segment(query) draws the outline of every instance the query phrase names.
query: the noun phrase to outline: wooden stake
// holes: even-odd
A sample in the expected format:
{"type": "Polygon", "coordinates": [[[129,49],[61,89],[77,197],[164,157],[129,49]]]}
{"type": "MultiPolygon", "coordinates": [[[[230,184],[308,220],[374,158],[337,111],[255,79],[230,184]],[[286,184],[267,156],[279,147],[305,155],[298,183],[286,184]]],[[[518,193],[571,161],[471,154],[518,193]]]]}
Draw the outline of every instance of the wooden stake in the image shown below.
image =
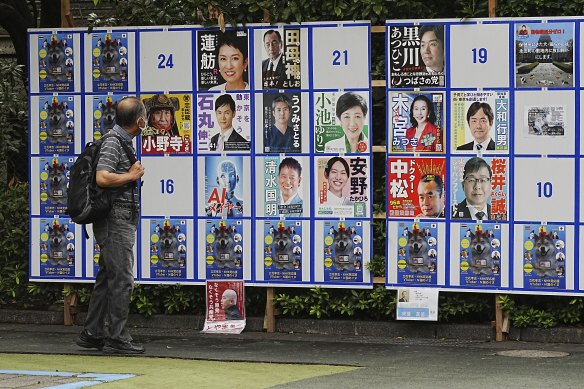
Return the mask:
{"type": "Polygon", "coordinates": [[[496,10],[497,0],[489,0],[488,4],[489,12],[489,17],[493,18],[496,17],[496,10]]]}
{"type": "Polygon", "coordinates": [[[264,329],[269,333],[274,333],[276,329],[275,311],[273,303],[274,295],[274,288],[266,288],[266,306],[264,320],[264,329]]]}
{"type": "MultiPolygon", "coordinates": [[[[496,340],[497,342],[501,342],[506,340],[506,337],[503,332],[504,323],[503,325],[505,315],[501,307],[499,300],[500,295],[496,293],[495,297],[496,301],[496,320],[495,324],[496,334],[496,340]]],[[[508,328],[507,331],[508,333],[508,328]]]]}
{"type": "Polygon", "coordinates": [[[64,284],[64,290],[67,291],[66,295],[64,299],[64,325],[68,326],[72,326],[76,323],[77,305],[77,296],[74,292],[72,294],[73,288],[71,284],[64,284]]]}

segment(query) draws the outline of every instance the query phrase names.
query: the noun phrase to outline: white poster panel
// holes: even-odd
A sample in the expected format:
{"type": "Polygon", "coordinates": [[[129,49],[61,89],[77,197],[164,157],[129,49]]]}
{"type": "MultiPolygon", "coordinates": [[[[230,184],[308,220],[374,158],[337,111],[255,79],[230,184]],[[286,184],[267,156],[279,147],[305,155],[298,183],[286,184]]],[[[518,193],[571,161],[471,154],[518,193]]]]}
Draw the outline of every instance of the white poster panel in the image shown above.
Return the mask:
{"type": "Polygon", "coordinates": [[[575,92],[570,90],[543,90],[539,91],[516,91],[515,96],[515,154],[537,154],[546,155],[550,154],[569,155],[574,154],[575,150],[575,92]]]}
{"type": "Polygon", "coordinates": [[[142,156],[141,162],[147,172],[144,178],[141,194],[142,215],[147,216],[151,215],[182,216],[192,215],[194,211],[193,161],[193,157],[180,157],[176,156],[168,157],[142,156]]]}
{"type": "Polygon", "coordinates": [[[370,88],[370,56],[369,45],[370,25],[358,25],[344,24],[338,27],[329,26],[323,27],[313,27],[313,42],[312,49],[313,71],[314,78],[313,83],[315,89],[370,88]]]}
{"type": "Polygon", "coordinates": [[[450,31],[450,47],[451,87],[456,88],[508,88],[510,84],[509,75],[509,26],[505,24],[472,24],[452,25],[450,31]]]}
{"type": "Polygon", "coordinates": [[[193,57],[192,46],[192,33],[189,29],[181,31],[163,31],[159,32],[149,31],[143,31],[139,32],[140,50],[140,85],[141,91],[191,91],[193,87],[192,78],[193,57]]]}
{"type": "Polygon", "coordinates": [[[516,221],[526,221],[535,220],[561,222],[571,222],[575,220],[575,181],[566,177],[575,177],[575,161],[570,158],[519,158],[515,158],[514,177],[514,217],[516,221]]]}

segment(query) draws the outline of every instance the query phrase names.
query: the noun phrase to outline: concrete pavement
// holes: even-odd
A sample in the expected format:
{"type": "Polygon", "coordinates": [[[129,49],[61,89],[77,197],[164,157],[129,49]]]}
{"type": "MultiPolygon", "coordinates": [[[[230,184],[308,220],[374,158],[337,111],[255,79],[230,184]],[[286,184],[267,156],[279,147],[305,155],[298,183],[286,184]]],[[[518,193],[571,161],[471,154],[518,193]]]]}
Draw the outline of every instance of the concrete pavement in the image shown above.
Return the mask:
{"type": "MultiPolygon", "coordinates": [[[[339,365],[358,366],[364,368],[349,372],[294,382],[278,386],[282,388],[352,388],[364,386],[398,388],[479,388],[489,387],[512,388],[547,388],[551,387],[570,388],[584,388],[584,345],[578,344],[509,341],[500,343],[482,340],[432,339],[383,336],[329,335],[286,333],[269,334],[250,330],[239,335],[215,335],[201,334],[198,330],[147,328],[133,328],[131,332],[137,341],[145,344],[146,354],[137,358],[158,357],[231,361],[339,365]],[[501,355],[510,351],[518,357],[501,355]]],[[[81,349],[73,343],[82,327],[67,327],[60,325],[0,324],[0,353],[25,353],[87,355],[102,355],[100,351],[81,349]]]]}

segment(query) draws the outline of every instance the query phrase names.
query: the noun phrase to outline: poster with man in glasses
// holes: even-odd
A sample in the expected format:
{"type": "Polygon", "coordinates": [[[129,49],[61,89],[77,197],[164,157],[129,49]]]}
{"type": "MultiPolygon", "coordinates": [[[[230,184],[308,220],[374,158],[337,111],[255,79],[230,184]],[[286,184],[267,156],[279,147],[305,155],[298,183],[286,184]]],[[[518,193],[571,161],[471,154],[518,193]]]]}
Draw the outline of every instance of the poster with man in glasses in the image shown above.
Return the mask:
{"type": "Polygon", "coordinates": [[[452,158],[451,163],[451,214],[453,219],[478,220],[508,220],[508,169],[509,163],[508,158],[494,157],[473,157],[471,158],[452,158]]]}

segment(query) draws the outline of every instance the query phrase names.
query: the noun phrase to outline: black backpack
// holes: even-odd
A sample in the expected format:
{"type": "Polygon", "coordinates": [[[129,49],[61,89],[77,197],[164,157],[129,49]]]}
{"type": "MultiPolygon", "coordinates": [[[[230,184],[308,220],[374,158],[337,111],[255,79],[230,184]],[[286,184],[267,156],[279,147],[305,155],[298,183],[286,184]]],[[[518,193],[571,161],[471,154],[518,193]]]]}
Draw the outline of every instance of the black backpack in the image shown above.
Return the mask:
{"type": "Polygon", "coordinates": [[[120,136],[112,133],[108,133],[99,140],[87,143],[85,150],[80,154],[75,162],[71,167],[69,173],[70,175],[67,202],[67,213],[71,217],[72,221],[78,224],[90,224],[107,216],[115,199],[116,191],[108,188],[102,188],[97,185],[96,180],[96,169],[99,158],[100,150],[104,140],[109,137],[114,137],[118,138],[128,157],[132,166],[137,160],[131,149],[120,136]]]}

